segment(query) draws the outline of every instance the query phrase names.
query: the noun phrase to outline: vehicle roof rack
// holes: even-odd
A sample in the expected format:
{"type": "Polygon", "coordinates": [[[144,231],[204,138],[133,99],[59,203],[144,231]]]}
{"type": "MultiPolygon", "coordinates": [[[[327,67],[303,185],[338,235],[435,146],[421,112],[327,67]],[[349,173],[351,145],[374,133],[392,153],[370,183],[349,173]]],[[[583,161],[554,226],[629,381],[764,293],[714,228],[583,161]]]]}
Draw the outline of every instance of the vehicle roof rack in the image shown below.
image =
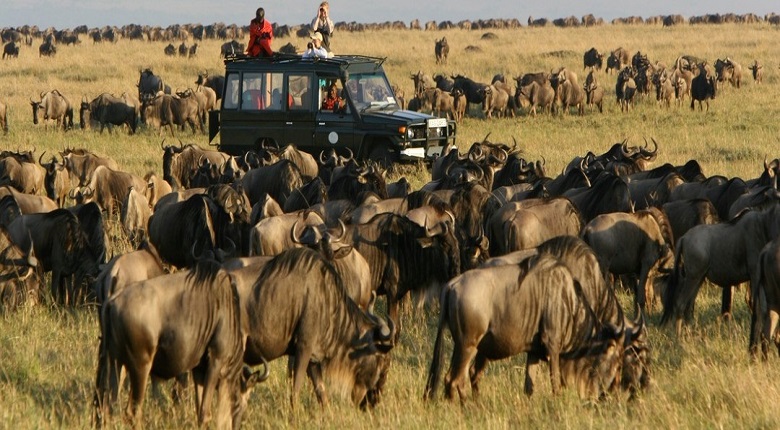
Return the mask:
{"type": "Polygon", "coordinates": [[[387,59],[362,55],[337,55],[327,58],[315,57],[303,58],[302,55],[294,54],[286,54],[276,52],[272,57],[253,57],[243,54],[226,56],[224,62],[226,65],[230,63],[293,63],[297,62],[314,63],[323,63],[327,64],[340,65],[358,63],[368,63],[381,64],[387,59]]]}

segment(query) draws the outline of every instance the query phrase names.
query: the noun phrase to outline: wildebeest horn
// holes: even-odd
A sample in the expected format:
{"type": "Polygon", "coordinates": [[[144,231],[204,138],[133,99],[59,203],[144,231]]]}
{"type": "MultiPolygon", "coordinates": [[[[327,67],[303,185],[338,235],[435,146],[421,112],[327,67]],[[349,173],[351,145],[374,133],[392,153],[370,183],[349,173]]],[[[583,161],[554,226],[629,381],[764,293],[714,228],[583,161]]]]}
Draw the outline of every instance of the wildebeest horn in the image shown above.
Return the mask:
{"type": "Polygon", "coordinates": [[[264,382],[270,376],[270,371],[268,363],[266,359],[261,356],[262,363],[264,367],[264,371],[261,375],[259,371],[252,372],[251,368],[246,365],[243,366],[242,375],[246,382],[247,387],[250,387],[255,384],[264,382]]]}
{"type": "Polygon", "coordinates": [[[488,142],[488,138],[492,132],[493,131],[489,132],[488,133],[482,141],[482,143],[484,143],[488,142]]]}
{"type": "Polygon", "coordinates": [[[379,324],[376,331],[377,341],[378,345],[389,346],[393,346],[395,335],[395,326],[392,320],[389,316],[385,321],[379,319],[379,324]]]}
{"type": "Polygon", "coordinates": [[[322,150],[319,155],[319,158],[320,164],[324,165],[326,162],[326,158],[324,156],[324,150],[322,150]]]}
{"type": "Polygon", "coordinates": [[[165,139],[164,137],[161,143],[161,149],[164,151],[166,151],[166,147],[164,145],[165,139]]]}
{"type": "Polygon", "coordinates": [[[517,142],[514,136],[512,136],[513,143],[513,147],[511,148],[511,152],[515,152],[515,151],[517,147],[517,142]]]}
{"type": "Polygon", "coordinates": [[[473,161],[477,159],[481,159],[484,154],[480,144],[471,148],[473,149],[469,151],[468,155],[468,159],[473,161]]]}
{"type": "Polygon", "coordinates": [[[335,239],[335,241],[340,242],[343,240],[346,234],[346,227],[343,221],[339,218],[340,234],[335,239]]]}
{"type": "Polygon", "coordinates": [[[228,258],[234,254],[237,248],[236,244],[228,237],[224,238],[227,240],[230,246],[227,250],[217,249],[217,260],[221,262],[228,258]]]}
{"type": "MultiPolygon", "coordinates": [[[[41,162],[43,161],[41,161],[46,152],[47,151],[44,151],[39,158],[39,160],[38,161],[40,165],[45,167],[44,163],[41,162]]],[[[765,164],[766,166],[766,161],[765,164]]]]}
{"type": "Polygon", "coordinates": [[[90,197],[94,194],[94,190],[89,187],[90,186],[85,186],[81,192],[84,197],[90,197]]]}
{"type": "Polygon", "coordinates": [[[354,158],[354,154],[352,150],[350,148],[346,148],[346,149],[349,153],[349,158],[348,156],[347,161],[355,159],[354,158]]]}
{"type": "Polygon", "coordinates": [[[297,227],[300,220],[296,220],[293,225],[290,232],[291,238],[293,242],[297,244],[301,244],[300,239],[298,236],[297,231],[297,227]]]}
{"type": "Polygon", "coordinates": [[[621,151],[623,156],[627,158],[631,157],[633,155],[633,151],[630,150],[627,145],[627,139],[626,139],[622,142],[621,147],[621,151]]]}
{"type": "Polygon", "coordinates": [[[499,150],[500,157],[498,157],[498,161],[504,163],[506,162],[508,158],[508,154],[506,150],[502,148],[498,148],[499,150]]]}
{"type": "Polygon", "coordinates": [[[70,190],[68,194],[68,197],[74,200],[75,200],[77,195],[78,189],[76,188],[74,188],[70,190]]]}

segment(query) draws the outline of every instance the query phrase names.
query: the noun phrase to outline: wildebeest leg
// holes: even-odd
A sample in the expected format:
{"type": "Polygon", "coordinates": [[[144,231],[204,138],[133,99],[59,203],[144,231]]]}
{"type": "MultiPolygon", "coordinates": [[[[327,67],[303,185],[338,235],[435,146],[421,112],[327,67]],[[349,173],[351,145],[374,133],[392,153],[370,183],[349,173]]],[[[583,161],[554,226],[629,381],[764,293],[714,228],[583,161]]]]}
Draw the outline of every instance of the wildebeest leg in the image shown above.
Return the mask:
{"type": "Polygon", "coordinates": [[[654,300],[652,287],[648,288],[647,284],[650,267],[642,267],[641,271],[641,275],[636,285],[636,292],[635,303],[639,306],[642,311],[646,312],[648,308],[652,306],[654,300]]]}
{"type": "Polygon", "coordinates": [[[549,359],[550,375],[553,395],[558,395],[561,390],[561,384],[560,361],[560,355],[556,348],[550,348],[548,345],[549,355],[549,359]]]}
{"type": "Polygon", "coordinates": [[[533,382],[533,378],[536,373],[539,364],[540,358],[534,354],[529,353],[527,354],[526,365],[525,382],[524,391],[526,395],[531,396],[534,390],[533,382]]]}
{"type": "Polygon", "coordinates": [[[733,297],[733,286],[730,285],[723,287],[722,296],[721,315],[724,320],[731,320],[731,313],[733,297]]]}
{"type": "Polygon", "coordinates": [[[55,303],[64,303],[64,299],[65,300],[62,296],[64,292],[62,284],[62,278],[63,276],[61,270],[57,269],[53,269],[51,277],[51,294],[52,298],[55,303]]]}
{"type": "Polygon", "coordinates": [[[478,352],[477,353],[475,360],[470,373],[471,385],[472,391],[475,396],[479,394],[479,388],[478,386],[479,380],[485,369],[488,362],[487,356],[478,352]]]}
{"type": "Polygon", "coordinates": [[[307,369],[308,368],[312,353],[311,349],[306,345],[299,345],[295,354],[295,367],[293,373],[293,387],[291,395],[291,405],[293,409],[297,402],[297,398],[300,392],[307,369]]]}
{"type": "Polygon", "coordinates": [[[450,373],[452,377],[447,388],[447,397],[452,398],[454,394],[454,390],[457,390],[462,404],[467,398],[467,393],[465,387],[467,378],[472,360],[477,354],[476,342],[468,345],[462,342],[460,348],[456,346],[453,352],[453,359],[450,368],[450,373]]]}
{"type": "Polygon", "coordinates": [[[319,363],[310,363],[307,369],[308,375],[312,383],[316,395],[319,402],[322,406],[326,406],[328,404],[328,400],[322,375],[322,371],[321,367],[319,363]]]}
{"type": "Polygon", "coordinates": [[[201,405],[200,409],[198,411],[198,422],[201,427],[210,421],[211,417],[211,405],[217,385],[220,381],[220,369],[223,367],[222,360],[214,357],[216,348],[209,348],[208,354],[209,354],[208,364],[203,379],[203,391],[201,405]]]}
{"type": "Polygon", "coordinates": [[[179,404],[183,400],[185,392],[187,388],[189,379],[189,375],[186,372],[179,375],[175,378],[175,383],[171,391],[171,396],[174,404],[179,404]]]}
{"type": "Polygon", "coordinates": [[[151,360],[147,363],[131,363],[127,368],[128,376],[130,381],[131,389],[130,398],[128,402],[125,414],[131,425],[134,428],[142,427],[141,421],[142,419],[142,411],[147,378],[151,368],[152,363],[151,360]]]}
{"type": "Polygon", "coordinates": [[[780,315],[776,309],[769,311],[769,323],[765,325],[765,341],[763,344],[763,353],[765,361],[767,357],[768,343],[770,342],[774,342],[778,349],[778,353],[780,356],[780,339],[777,333],[778,328],[778,324],[780,321],[780,315]]]}

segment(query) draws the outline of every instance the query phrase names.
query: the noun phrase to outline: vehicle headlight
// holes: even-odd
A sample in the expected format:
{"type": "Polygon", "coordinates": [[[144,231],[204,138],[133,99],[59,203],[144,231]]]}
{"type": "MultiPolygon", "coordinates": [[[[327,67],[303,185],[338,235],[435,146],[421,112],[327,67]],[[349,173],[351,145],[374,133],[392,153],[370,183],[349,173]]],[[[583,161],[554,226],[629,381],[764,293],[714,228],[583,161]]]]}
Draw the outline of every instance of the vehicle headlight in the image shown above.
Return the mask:
{"type": "Polygon", "coordinates": [[[407,139],[412,140],[414,137],[414,130],[410,127],[409,127],[406,132],[407,139]]]}

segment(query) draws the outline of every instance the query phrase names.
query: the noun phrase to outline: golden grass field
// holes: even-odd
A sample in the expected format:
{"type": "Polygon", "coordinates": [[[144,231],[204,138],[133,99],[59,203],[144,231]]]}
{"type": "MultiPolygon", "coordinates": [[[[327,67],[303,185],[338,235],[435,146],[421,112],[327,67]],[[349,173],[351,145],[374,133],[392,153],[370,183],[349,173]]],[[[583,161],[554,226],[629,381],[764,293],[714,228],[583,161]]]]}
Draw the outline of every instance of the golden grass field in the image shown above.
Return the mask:
{"type": "MultiPolygon", "coordinates": [[[[688,53],[711,61],[728,56],[745,67],[742,89],[722,86],[708,113],[683,108],[660,109],[653,98],[640,100],[634,110],[623,114],[614,102],[614,76],[599,75],[607,88],[604,114],[587,111],[584,116],[545,116],[487,120],[467,118],[459,128],[458,144],[462,150],[490,133],[490,141],[510,143],[514,137],[528,159],[546,158],[548,175],[555,176],[571,158],[589,151],[601,152],[626,138],[633,145],[653,136],[659,144],[657,165],[698,159],[707,173],[752,178],[760,174],[764,157],[780,156],[779,103],[780,28],[763,25],[684,26],[669,28],[650,26],[610,26],[571,29],[549,28],[493,30],[498,40],[481,41],[482,31],[388,31],[336,34],[331,41],[336,52],[386,57],[385,69],[391,82],[412,93],[411,72],[462,74],[487,83],[496,72],[511,76],[566,66],[579,73],[583,82],[582,53],[593,46],[604,52],[622,46],[632,53],[640,50],[652,60],[672,64],[677,56],[688,53]],[[446,35],[451,47],[449,63],[440,67],[434,63],[434,40],[446,35]],[[755,85],[746,67],[756,58],[764,64],[764,85],[755,85]],[[465,53],[467,45],[479,46],[483,52],[465,53]]],[[[532,399],[522,393],[524,357],[490,364],[483,380],[480,397],[462,405],[441,400],[427,404],[421,400],[439,312],[408,307],[382,404],[364,413],[338,400],[325,409],[318,406],[308,383],[298,408],[291,411],[285,359],[273,363],[270,380],[255,389],[244,422],[246,428],[779,428],[780,368],[776,355],[766,364],[750,364],[747,352],[749,317],[741,289],[735,296],[734,320],[726,323],[719,319],[720,289],[705,285],[699,298],[695,323],[679,339],[668,329],[658,327],[658,309],[650,318],[650,339],[653,349],[652,387],[632,403],[620,396],[594,404],[581,401],[573,391],[553,398],[547,379],[539,377],[540,387],[532,399]]],[[[81,46],[60,46],[56,58],[37,58],[38,39],[32,47],[23,47],[19,58],[0,61],[0,100],[9,106],[10,133],[0,137],[0,149],[37,149],[36,153],[80,146],[114,158],[124,169],[141,175],[150,170],[161,172],[161,139],[155,130],[142,130],[133,137],[120,130],[110,134],[76,129],[66,132],[32,125],[29,99],[56,87],[76,105],[85,94],[90,99],[103,92],[136,91],[139,68],[150,66],[175,89],[193,86],[199,70],[222,74],[223,63],[218,56],[220,41],[203,41],[196,59],[163,56],[164,43],[126,41],[96,46],[85,38],[81,46]]],[[[0,317],[0,428],[89,428],[99,332],[94,306],[65,310],[43,304],[0,317]]],[[[192,400],[175,406],[166,394],[156,397],[148,393],[144,416],[147,428],[191,428],[197,426],[192,400]]],[[[399,169],[418,188],[430,175],[417,165],[399,169]]],[[[185,143],[207,144],[204,134],[178,133],[185,143]]],[[[306,39],[274,39],[274,49],[290,41],[303,49],[306,39]]],[[[119,241],[111,247],[116,253],[127,249],[126,244],[119,241]]],[[[626,308],[632,298],[620,293],[626,308]]]]}

